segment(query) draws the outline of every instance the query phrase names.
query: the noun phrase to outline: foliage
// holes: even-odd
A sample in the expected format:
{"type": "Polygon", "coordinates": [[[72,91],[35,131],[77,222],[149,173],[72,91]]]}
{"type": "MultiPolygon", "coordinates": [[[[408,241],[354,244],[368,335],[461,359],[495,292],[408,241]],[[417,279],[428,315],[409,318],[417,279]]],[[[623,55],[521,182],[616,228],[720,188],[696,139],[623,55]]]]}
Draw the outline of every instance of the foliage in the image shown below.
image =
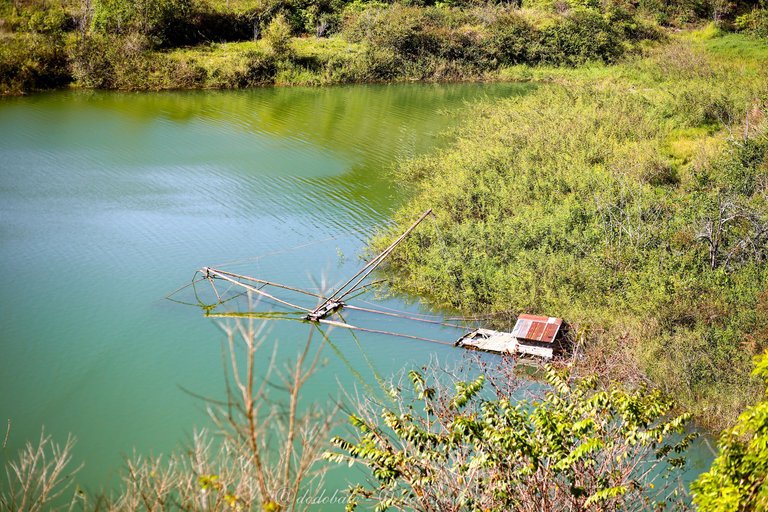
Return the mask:
{"type": "Polygon", "coordinates": [[[598,12],[588,9],[578,9],[563,18],[561,22],[545,26],[541,31],[540,40],[532,52],[534,56],[533,61],[551,64],[580,64],[590,60],[601,60],[608,63],[613,62],[623,54],[622,40],[616,26],[598,12]]]}
{"type": "Polygon", "coordinates": [[[72,28],[71,19],[63,9],[59,6],[55,6],[45,10],[35,11],[30,15],[28,23],[29,30],[33,32],[52,35],[59,35],[72,28]]]}
{"type": "Polygon", "coordinates": [[[742,413],[736,425],[722,434],[718,444],[719,452],[709,471],[703,474],[693,483],[692,488],[694,501],[701,511],[761,511],[768,510],[768,351],[761,356],[755,358],[756,367],[753,372],[754,377],[762,378],[766,387],[766,394],[761,402],[742,413]]]}
{"type": "MultiPolygon", "coordinates": [[[[725,427],[757,394],[749,379],[750,357],[768,346],[767,338],[754,336],[756,326],[767,320],[754,306],[767,285],[768,171],[766,104],[768,97],[766,70],[744,58],[723,60],[681,40],[603,75],[551,71],[555,79],[566,83],[541,88],[531,95],[479,107],[474,120],[466,124],[453,147],[437,155],[420,158],[402,166],[397,175],[414,195],[398,214],[397,233],[428,206],[436,212],[436,218],[403,243],[388,262],[398,290],[429,297],[434,304],[473,314],[497,314],[497,326],[511,330],[510,318],[522,311],[566,317],[587,340],[584,368],[611,378],[637,380],[651,378],[712,427],[725,427]]],[[[374,244],[387,244],[386,235],[374,244]]]]}
{"type": "Polygon", "coordinates": [[[188,39],[187,33],[189,29],[187,19],[191,13],[192,5],[191,0],[94,0],[94,10],[91,25],[94,31],[104,34],[140,34],[147,37],[152,47],[159,47],[184,44],[188,39]]]}
{"type": "Polygon", "coordinates": [[[30,34],[24,33],[5,38],[0,38],[0,95],[11,94],[17,94],[28,91],[57,88],[68,84],[71,80],[68,68],[67,58],[63,43],[59,37],[45,34],[30,34]]]}
{"type": "MultiPolygon", "coordinates": [[[[598,5],[577,6],[561,11],[550,9],[539,11],[521,10],[508,5],[475,5],[471,2],[458,2],[455,6],[402,3],[350,2],[343,0],[240,1],[198,0],[97,0],[57,4],[36,0],[26,11],[11,10],[1,24],[19,34],[28,33],[57,39],[58,55],[62,56],[66,83],[72,77],[78,86],[89,87],[154,90],[171,88],[244,87],[267,83],[292,83],[315,84],[391,80],[455,80],[486,77],[505,66],[523,63],[536,64],[575,65],[590,61],[612,62],[638,48],[640,42],[660,39],[660,33],[651,25],[637,18],[632,9],[598,5]],[[261,39],[265,52],[263,72],[241,72],[241,54],[228,57],[237,67],[216,69],[185,63],[176,71],[176,59],[168,59],[166,54],[187,51],[192,45],[201,53],[238,47],[219,45],[228,42],[247,43],[261,39]],[[347,55],[342,44],[329,44],[339,52],[325,56],[328,35],[350,46],[364,47],[364,52],[347,55]],[[315,46],[309,54],[323,53],[322,57],[294,55],[293,46],[315,46]],[[315,35],[311,40],[294,35],[315,35]]],[[[38,88],[32,80],[17,80],[9,70],[5,80],[18,84],[5,90],[5,94],[38,88]]],[[[33,53],[30,64],[51,75],[58,71],[45,66],[45,52],[33,53]]],[[[59,77],[43,74],[36,82],[58,82],[59,77]]]]}
{"type": "MultiPolygon", "coordinates": [[[[477,0],[399,0],[392,2],[343,0],[26,0],[0,3],[0,33],[30,33],[74,40],[62,55],[74,56],[71,75],[80,86],[137,89],[216,87],[242,87],[257,83],[330,83],[391,80],[456,80],[496,78],[505,66],[521,64],[580,65],[586,62],[613,63],[640,50],[645,42],[664,39],[657,23],[678,25],[712,18],[719,25],[759,35],[764,33],[765,8],[746,11],[753,4],[720,0],[642,0],[636,4],[617,0],[527,0],[523,2],[493,3],[477,0]],[[366,46],[366,54],[358,59],[339,53],[320,62],[290,62],[287,54],[277,59],[280,70],[263,79],[210,79],[183,67],[176,82],[163,52],[193,46],[203,50],[211,44],[255,41],[264,36],[275,19],[289,26],[281,35],[315,36],[316,40],[330,36],[341,37],[345,42],[366,46]],[[125,75],[117,79],[94,77],[90,71],[105,67],[139,74],[135,77],[125,75]],[[125,60],[113,49],[141,40],[144,51],[125,60]],[[87,51],[89,47],[101,48],[102,52],[87,51]]],[[[36,89],[45,83],[61,84],[60,69],[46,66],[46,52],[31,54],[28,67],[34,67],[43,72],[37,80],[15,80],[12,70],[2,80],[16,85],[4,87],[4,94],[36,89]]],[[[219,73],[232,75],[226,68],[219,73]]]]}
{"type": "Polygon", "coordinates": [[[735,23],[735,27],[737,30],[749,33],[759,37],[768,38],[768,8],[765,7],[760,9],[755,9],[736,18],[735,23]]]}
{"type": "Polygon", "coordinates": [[[292,52],[290,44],[291,42],[291,29],[285,16],[281,14],[274,18],[265,29],[263,37],[268,47],[277,58],[286,58],[290,56],[292,52]]]}
{"type": "Polygon", "coordinates": [[[597,509],[606,510],[644,510],[676,503],[675,476],[682,461],[679,456],[693,436],[680,437],[690,416],[667,417],[673,404],[658,392],[640,389],[631,393],[618,388],[598,389],[596,378],[572,379],[548,367],[544,373],[550,389],[535,401],[517,400],[503,393],[490,397],[482,395],[484,376],[469,382],[456,381],[454,394],[446,386],[415,371],[410,371],[411,389],[394,388],[395,408],[370,401],[362,403],[349,417],[355,433],[351,441],[336,436],[331,442],[341,451],[327,453],[325,457],[339,462],[360,463],[370,468],[377,485],[352,487],[353,509],[359,500],[370,499],[377,503],[376,510],[388,509],[437,511],[492,510],[548,511],[597,509]]]}
{"type": "Polygon", "coordinates": [[[540,19],[535,15],[506,7],[486,7],[482,9],[468,10],[442,7],[426,8],[408,7],[395,4],[387,7],[376,6],[348,11],[342,33],[352,41],[365,41],[375,47],[392,51],[405,65],[433,60],[462,63],[480,70],[518,63],[580,64],[590,60],[613,62],[624,53],[633,39],[658,39],[658,34],[650,31],[629,30],[629,25],[640,23],[625,10],[621,21],[616,10],[604,13],[597,9],[577,8],[562,14],[546,14],[540,19]]]}

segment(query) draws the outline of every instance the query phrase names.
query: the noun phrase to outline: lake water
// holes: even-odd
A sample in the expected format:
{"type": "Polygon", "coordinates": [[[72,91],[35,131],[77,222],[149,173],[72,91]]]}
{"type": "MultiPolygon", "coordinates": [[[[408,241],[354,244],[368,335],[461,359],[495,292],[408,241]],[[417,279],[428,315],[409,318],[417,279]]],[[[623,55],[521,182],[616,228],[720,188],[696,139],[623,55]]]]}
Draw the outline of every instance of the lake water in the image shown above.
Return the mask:
{"type": "MultiPolygon", "coordinates": [[[[168,293],[189,282],[198,268],[212,266],[307,288],[339,284],[362,264],[359,258],[371,233],[386,223],[403,197],[387,173],[395,161],[434,150],[447,140],[440,134],[463,118],[445,114],[477,99],[522,94],[527,88],[517,85],[457,85],[340,86],[320,89],[262,89],[246,91],[145,94],[62,92],[0,101],[0,259],[3,265],[0,293],[0,439],[11,424],[5,456],[13,454],[27,441],[38,437],[42,426],[61,443],[69,432],[77,437],[74,463],[86,463],[76,480],[89,491],[113,486],[128,454],[165,454],[188,441],[195,427],[208,426],[203,404],[180,388],[215,397],[224,396],[220,329],[198,309],[163,299],[168,293]]],[[[383,376],[426,363],[435,355],[447,364],[462,357],[458,350],[443,345],[361,333],[363,351],[383,376]]],[[[356,385],[350,367],[372,380],[361,351],[351,337],[340,332],[333,337],[346,362],[330,349],[305,398],[323,402],[356,385]]],[[[297,322],[271,322],[268,343],[278,344],[280,361],[293,357],[306,338],[308,326],[297,322]]],[[[412,323],[393,319],[367,319],[359,315],[355,322],[395,331],[414,331],[412,323]]],[[[422,313],[418,302],[381,298],[377,305],[422,313]]],[[[456,331],[418,326],[418,335],[452,341],[456,331]]]]}

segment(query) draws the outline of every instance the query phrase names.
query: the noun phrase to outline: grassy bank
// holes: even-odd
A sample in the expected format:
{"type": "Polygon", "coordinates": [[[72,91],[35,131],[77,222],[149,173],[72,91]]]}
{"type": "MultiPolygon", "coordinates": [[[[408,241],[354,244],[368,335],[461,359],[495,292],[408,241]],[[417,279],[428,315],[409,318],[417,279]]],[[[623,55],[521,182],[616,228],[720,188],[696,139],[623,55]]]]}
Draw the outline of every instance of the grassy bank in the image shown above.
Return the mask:
{"type": "Polygon", "coordinates": [[[573,66],[589,62],[613,63],[649,43],[663,39],[663,32],[648,11],[618,2],[535,2],[519,5],[494,5],[477,2],[432,5],[428,4],[361,2],[219,2],[215,0],[166,0],[130,2],[126,0],[65,1],[21,0],[0,8],[0,90],[4,94],[15,94],[70,84],[86,88],[141,90],[200,88],[238,88],[269,84],[286,85],[314,85],[384,81],[498,79],[500,70],[516,63],[573,66]]]}
{"type": "Polygon", "coordinates": [[[396,233],[427,206],[436,210],[436,224],[423,226],[390,263],[399,289],[429,297],[434,304],[471,313],[495,313],[499,326],[510,328],[514,315],[523,312],[562,316],[574,326],[585,356],[578,362],[585,371],[597,371],[608,379],[649,380],[666,391],[715,430],[730,424],[744,407],[759,396],[759,386],[750,379],[751,357],[768,348],[768,230],[768,68],[768,47],[764,40],[728,35],[709,29],[681,37],[617,67],[595,66],[572,70],[512,66],[504,72],[516,78],[544,80],[552,84],[527,97],[483,105],[450,150],[403,165],[398,172],[402,183],[416,183],[413,198],[397,215],[396,233]]]}
{"type": "Polygon", "coordinates": [[[511,77],[503,70],[518,65],[575,67],[590,62],[612,64],[666,38],[666,30],[713,18],[723,27],[763,36],[768,30],[768,14],[748,0],[725,4],[716,0],[674,0],[670,2],[607,0],[524,0],[503,5],[476,0],[443,2],[402,0],[392,2],[333,0],[32,0],[14,0],[0,5],[0,93],[6,95],[66,86],[128,90],[149,90],[206,88],[240,88],[264,85],[315,85],[385,81],[497,80],[511,77]]]}

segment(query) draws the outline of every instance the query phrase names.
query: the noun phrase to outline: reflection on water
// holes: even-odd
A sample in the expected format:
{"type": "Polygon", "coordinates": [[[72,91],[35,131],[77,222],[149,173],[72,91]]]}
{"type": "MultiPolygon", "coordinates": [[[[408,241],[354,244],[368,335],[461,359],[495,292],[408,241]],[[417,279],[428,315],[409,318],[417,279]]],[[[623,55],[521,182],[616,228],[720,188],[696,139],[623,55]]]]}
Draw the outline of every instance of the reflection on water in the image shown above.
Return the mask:
{"type": "MultiPolygon", "coordinates": [[[[357,269],[364,240],[385,220],[401,198],[385,172],[395,160],[429,151],[442,143],[441,132],[461,119],[443,114],[477,98],[522,94],[526,87],[499,85],[381,86],[151,94],[59,93],[0,101],[0,260],[5,265],[0,293],[0,423],[11,420],[9,454],[38,434],[41,426],[62,441],[69,431],[77,435],[76,460],[87,463],[78,480],[92,489],[113,482],[124,455],[167,452],[187,440],[195,426],[207,426],[202,403],[178,389],[184,387],[213,397],[223,393],[220,352],[221,332],[197,310],[162,300],[166,294],[189,281],[195,270],[207,264],[315,290],[337,284],[357,269]]],[[[358,344],[382,374],[389,375],[408,364],[423,364],[433,355],[460,357],[451,348],[382,336],[337,334],[307,399],[323,401],[355,386],[351,368],[365,379],[374,379],[358,344]]],[[[269,335],[283,362],[306,339],[306,325],[292,322],[272,322],[269,335]]],[[[395,319],[351,318],[385,330],[402,330],[395,319]]],[[[450,340],[455,333],[434,328],[424,336],[450,340]]],[[[388,306],[406,307],[394,298],[388,306]]]]}

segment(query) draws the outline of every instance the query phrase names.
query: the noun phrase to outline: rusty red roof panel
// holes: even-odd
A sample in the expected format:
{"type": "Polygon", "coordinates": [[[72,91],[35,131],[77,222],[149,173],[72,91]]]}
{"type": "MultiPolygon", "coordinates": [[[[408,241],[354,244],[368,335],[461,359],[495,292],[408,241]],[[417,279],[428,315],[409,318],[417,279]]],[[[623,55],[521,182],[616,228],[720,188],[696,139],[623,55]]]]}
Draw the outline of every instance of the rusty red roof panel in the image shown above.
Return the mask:
{"type": "Polygon", "coordinates": [[[541,322],[534,321],[531,324],[529,329],[527,333],[524,337],[530,339],[535,339],[537,340],[541,338],[544,332],[545,324],[541,322]]]}
{"type": "Polygon", "coordinates": [[[521,314],[518,318],[514,329],[512,333],[516,338],[551,343],[553,342],[562,324],[562,319],[553,317],[545,317],[525,314],[521,314]]]}

